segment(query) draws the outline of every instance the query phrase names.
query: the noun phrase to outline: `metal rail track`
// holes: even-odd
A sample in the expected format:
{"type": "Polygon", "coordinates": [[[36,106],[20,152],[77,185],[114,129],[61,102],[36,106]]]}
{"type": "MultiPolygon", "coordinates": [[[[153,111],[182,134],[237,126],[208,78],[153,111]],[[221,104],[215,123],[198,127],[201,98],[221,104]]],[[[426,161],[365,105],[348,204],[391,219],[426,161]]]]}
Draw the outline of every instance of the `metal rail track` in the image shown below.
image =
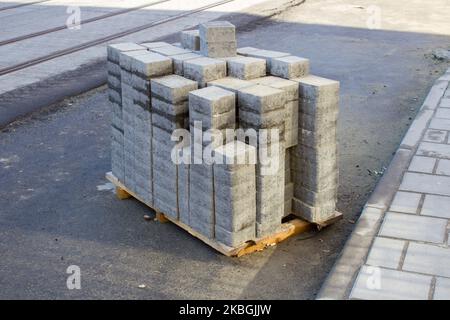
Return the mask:
{"type": "Polygon", "coordinates": [[[1,8],[0,7],[0,11],[4,11],[17,8],[40,3],[52,1],[50,0],[40,0],[42,1],[37,1],[25,3],[18,4],[5,7],[1,8]]]}
{"type": "Polygon", "coordinates": [[[202,7],[161,19],[139,26],[113,34],[105,37],[90,41],[74,46],[32,59],[6,68],[0,69],[0,76],[6,75],[47,61],[76,52],[119,38],[138,32],[142,31],[161,24],[172,21],[209,9],[228,3],[235,1],[236,0],[222,0],[202,7]]]}
{"type": "MultiPolygon", "coordinates": [[[[155,1],[137,6],[116,11],[105,14],[95,17],[87,19],[81,21],[79,25],[82,25],[97,21],[111,17],[124,14],[141,9],[147,7],[153,6],[158,4],[170,1],[171,0],[158,0],[160,1],[155,1]]],[[[2,46],[32,38],[67,29],[67,25],[62,25],[60,26],[39,31],[25,35],[12,38],[0,41],[0,46],[2,46]]]]}

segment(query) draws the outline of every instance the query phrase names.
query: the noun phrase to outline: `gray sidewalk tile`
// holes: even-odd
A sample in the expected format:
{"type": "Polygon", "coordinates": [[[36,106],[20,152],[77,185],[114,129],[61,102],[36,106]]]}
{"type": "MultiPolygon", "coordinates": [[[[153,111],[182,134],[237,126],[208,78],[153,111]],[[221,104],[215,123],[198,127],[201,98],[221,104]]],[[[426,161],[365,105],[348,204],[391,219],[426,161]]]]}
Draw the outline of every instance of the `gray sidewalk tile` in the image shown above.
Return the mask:
{"type": "Polygon", "coordinates": [[[423,215],[445,218],[450,219],[450,197],[431,195],[426,195],[420,214],[423,215]]]}
{"type": "Polygon", "coordinates": [[[407,213],[413,213],[413,214],[417,213],[417,209],[421,198],[421,194],[398,191],[395,196],[391,205],[390,209],[391,211],[395,211],[407,213]]]}
{"type": "Polygon", "coordinates": [[[427,300],[431,284],[432,277],[428,276],[381,268],[367,266],[363,266],[359,273],[350,295],[350,299],[385,300],[427,300]]]}
{"type": "Polygon", "coordinates": [[[435,115],[435,118],[439,118],[450,119],[450,109],[446,108],[438,108],[435,115]]]}
{"type": "Polygon", "coordinates": [[[436,218],[420,216],[399,213],[387,212],[379,234],[382,236],[404,239],[421,241],[435,243],[443,243],[445,237],[447,222],[447,220],[436,218]]]}
{"type": "Polygon", "coordinates": [[[437,174],[446,175],[450,175],[450,160],[447,160],[441,159],[439,162],[436,172],[437,174]]]}
{"type": "Polygon", "coordinates": [[[433,298],[433,300],[450,300],[450,279],[446,278],[437,277],[436,280],[436,284],[434,293],[433,298]]]}
{"type": "Polygon", "coordinates": [[[450,177],[444,176],[433,175],[407,172],[404,177],[399,189],[403,191],[412,191],[422,193],[426,193],[442,195],[450,196],[450,177]]]}
{"type": "Polygon", "coordinates": [[[429,127],[430,129],[447,130],[447,131],[450,130],[450,119],[433,118],[430,123],[429,127]]]}
{"type": "Polygon", "coordinates": [[[376,237],[372,246],[367,260],[367,264],[373,266],[385,267],[395,269],[398,267],[402,253],[404,247],[406,243],[405,241],[386,238],[376,237]]]}
{"type": "Polygon", "coordinates": [[[439,106],[439,107],[444,108],[450,108],[450,99],[443,98],[440,103],[439,106]]]}
{"type": "Polygon", "coordinates": [[[422,142],[421,142],[418,149],[417,154],[418,155],[428,156],[430,157],[445,158],[450,159],[450,145],[436,143],[422,142]]]}
{"type": "Polygon", "coordinates": [[[444,142],[447,135],[447,131],[441,130],[431,129],[427,129],[429,130],[426,130],[423,140],[424,141],[429,142],[442,143],[444,142]]]}
{"type": "Polygon", "coordinates": [[[436,160],[435,158],[418,156],[414,156],[411,162],[408,171],[413,171],[425,173],[432,173],[435,165],[436,160]]]}
{"type": "Polygon", "coordinates": [[[450,248],[445,248],[427,244],[415,243],[410,243],[408,248],[403,266],[403,270],[446,277],[450,277],[450,248]]]}

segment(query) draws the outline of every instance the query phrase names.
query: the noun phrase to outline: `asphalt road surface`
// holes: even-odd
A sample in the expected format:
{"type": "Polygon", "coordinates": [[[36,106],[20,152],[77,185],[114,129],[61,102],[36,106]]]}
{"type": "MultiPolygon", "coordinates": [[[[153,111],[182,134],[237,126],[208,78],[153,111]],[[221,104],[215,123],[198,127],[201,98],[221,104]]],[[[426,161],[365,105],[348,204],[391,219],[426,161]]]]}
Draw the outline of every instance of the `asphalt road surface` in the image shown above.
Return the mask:
{"type": "Polygon", "coordinates": [[[445,1],[434,1],[434,6],[418,1],[408,1],[408,10],[401,10],[402,3],[386,1],[359,1],[356,7],[345,1],[309,1],[271,18],[239,30],[239,46],[253,46],[284,51],[311,59],[312,73],[341,81],[341,108],[339,124],[340,162],[339,210],[344,213],[344,220],[318,233],[300,235],[268,249],[239,259],[224,257],[174,225],[143,220],[144,214],[154,214],[136,200],[117,200],[103,174],[110,170],[109,140],[109,109],[105,87],[65,101],[9,126],[0,133],[0,298],[49,298],[78,299],[82,298],[181,299],[218,298],[313,299],[350,233],[364,203],[392,156],[433,81],[448,67],[448,63],[432,59],[432,49],[449,46],[450,30],[442,27],[446,20],[445,1]],[[367,7],[374,3],[382,9],[381,30],[367,29],[367,7]],[[72,265],[79,266],[81,271],[81,290],[67,290],[67,268],[72,265]]]}

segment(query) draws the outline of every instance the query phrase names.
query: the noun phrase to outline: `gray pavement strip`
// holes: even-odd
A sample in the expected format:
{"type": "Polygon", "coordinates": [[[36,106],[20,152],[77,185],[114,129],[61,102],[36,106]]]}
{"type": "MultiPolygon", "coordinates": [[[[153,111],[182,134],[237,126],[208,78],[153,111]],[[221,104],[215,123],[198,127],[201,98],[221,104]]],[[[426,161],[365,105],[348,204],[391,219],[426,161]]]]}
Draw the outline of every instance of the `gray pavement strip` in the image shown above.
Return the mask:
{"type": "Polygon", "coordinates": [[[387,209],[399,187],[403,176],[409,165],[422,137],[425,133],[435,111],[449,84],[450,68],[446,73],[435,81],[413,122],[404,137],[388,168],[378,183],[375,189],[369,198],[352,233],[346,243],[342,251],[322,286],[316,298],[320,300],[348,299],[352,286],[355,281],[359,270],[364,264],[372,244],[379,230],[387,209]]]}

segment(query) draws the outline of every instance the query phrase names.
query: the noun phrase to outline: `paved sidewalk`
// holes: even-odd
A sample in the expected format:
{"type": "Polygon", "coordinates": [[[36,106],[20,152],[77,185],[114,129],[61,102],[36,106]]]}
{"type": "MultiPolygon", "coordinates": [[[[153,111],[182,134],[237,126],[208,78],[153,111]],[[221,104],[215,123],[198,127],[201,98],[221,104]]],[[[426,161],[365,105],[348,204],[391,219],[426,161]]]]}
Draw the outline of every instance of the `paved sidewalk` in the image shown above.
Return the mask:
{"type": "Polygon", "coordinates": [[[415,119],[404,138],[391,163],[365,207],[354,230],[319,294],[318,299],[450,299],[450,128],[450,68],[435,82],[415,119]]]}

